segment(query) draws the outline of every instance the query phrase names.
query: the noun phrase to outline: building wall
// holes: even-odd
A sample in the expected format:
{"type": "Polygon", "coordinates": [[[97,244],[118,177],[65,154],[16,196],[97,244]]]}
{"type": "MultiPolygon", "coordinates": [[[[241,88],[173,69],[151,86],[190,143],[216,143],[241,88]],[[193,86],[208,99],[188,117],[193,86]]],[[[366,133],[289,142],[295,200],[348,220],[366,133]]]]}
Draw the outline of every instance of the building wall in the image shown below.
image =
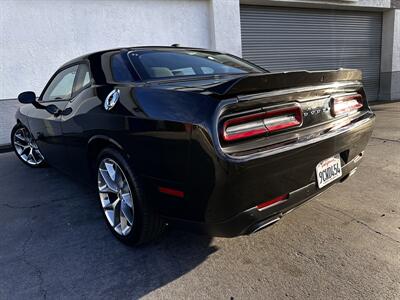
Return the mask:
{"type": "Polygon", "coordinates": [[[367,10],[386,9],[391,7],[391,0],[241,0],[241,4],[246,4],[265,5],[274,6],[297,7],[320,8],[325,9],[346,9],[367,10]]]}
{"type": "Polygon", "coordinates": [[[12,0],[1,0],[0,8],[0,99],[16,98],[18,93],[25,90],[34,90],[38,95],[49,78],[60,65],[73,58],[89,52],[118,47],[144,45],[170,45],[174,43],[191,46],[208,48],[212,46],[210,4],[207,0],[102,0],[88,0],[84,1],[66,0],[49,1],[45,0],[18,1],[12,0]]]}
{"type": "Polygon", "coordinates": [[[240,23],[240,0],[210,0],[211,10],[211,20],[212,48],[227,52],[241,56],[242,51],[240,23]]]}
{"type": "Polygon", "coordinates": [[[400,99],[400,8],[395,10],[391,10],[384,12],[382,35],[382,58],[381,69],[380,92],[380,98],[383,100],[396,100],[400,99]]]}
{"type": "Polygon", "coordinates": [[[247,0],[87,0],[83,1],[69,0],[1,0],[0,7],[0,99],[15,98],[20,91],[33,90],[38,94],[54,71],[67,60],[89,52],[116,47],[147,45],[169,45],[175,43],[187,46],[211,48],[241,56],[240,13],[240,4],[278,5],[283,6],[304,6],[318,8],[363,9],[384,11],[384,25],[388,24],[383,31],[384,41],[382,49],[382,98],[391,99],[398,96],[398,92],[391,89],[400,87],[398,83],[399,49],[399,11],[389,10],[394,1],[387,0],[247,0]],[[386,63],[388,56],[392,61],[386,63]]]}

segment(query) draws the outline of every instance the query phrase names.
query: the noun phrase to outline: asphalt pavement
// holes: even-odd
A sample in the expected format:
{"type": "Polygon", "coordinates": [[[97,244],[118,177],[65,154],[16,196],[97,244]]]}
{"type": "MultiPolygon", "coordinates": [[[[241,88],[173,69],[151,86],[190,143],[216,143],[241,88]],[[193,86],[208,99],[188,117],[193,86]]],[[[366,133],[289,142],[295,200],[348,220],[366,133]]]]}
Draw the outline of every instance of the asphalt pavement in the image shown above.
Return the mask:
{"type": "Polygon", "coordinates": [[[0,299],[134,299],[142,297],[146,299],[313,299],[400,299],[400,102],[372,106],[377,115],[376,128],[366,150],[364,160],[355,175],[287,215],[278,223],[252,235],[229,239],[203,236],[172,228],[154,244],[138,248],[130,248],[118,242],[104,224],[95,194],[54,169],[31,169],[20,162],[13,153],[0,153],[0,299]]]}

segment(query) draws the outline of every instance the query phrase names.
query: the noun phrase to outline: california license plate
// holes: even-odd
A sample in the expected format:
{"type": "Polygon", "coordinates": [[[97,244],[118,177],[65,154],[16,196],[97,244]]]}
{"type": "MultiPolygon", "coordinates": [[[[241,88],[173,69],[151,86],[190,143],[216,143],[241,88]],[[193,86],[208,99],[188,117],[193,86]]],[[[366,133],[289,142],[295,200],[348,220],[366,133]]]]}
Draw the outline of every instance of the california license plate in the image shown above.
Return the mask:
{"type": "Polygon", "coordinates": [[[318,187],[321,188],[327,185],[342,176],[341,161],[339,155],[338,155],[331,157],[320,162],[316,167],[316,173],[317,177],[318,187]]]}

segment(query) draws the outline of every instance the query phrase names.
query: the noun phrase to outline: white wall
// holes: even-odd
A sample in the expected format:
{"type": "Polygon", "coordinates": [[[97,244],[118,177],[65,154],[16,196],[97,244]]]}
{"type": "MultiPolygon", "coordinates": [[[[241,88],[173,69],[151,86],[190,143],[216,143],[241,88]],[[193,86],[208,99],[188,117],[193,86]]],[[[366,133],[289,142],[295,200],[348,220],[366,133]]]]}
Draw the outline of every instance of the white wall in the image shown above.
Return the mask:
{"type": "Polygon", "coordinates": [[[384,72],[400,71],[400,14],[400,10],[391,10],[384,12],[383,16],[382,33],[382,52],[381,71],[384,72]]]}
{"type": "Polygon", "coordinates": [[[220,51],[231,53],[240,56],[242,52],[240,18],[240,0],[211,0],[211,24],[212,48],[217,49],[220,51]]]}
{"type": "MultiPolygon", "coordinates": [[[[212,48],[241,56],[240,9],[240,3],[253,3],[273,5],[284,5],[312,3],[319,7],[323,2],[326,9],[333,3],[339,3],[343,5],[373,7],[380,9],[390,6],[390,0],[364,0],[354,1],[332,0],[328,1],[310,0],[83,0],[0,0],[0,99],[16,98],[20,91],[32,90],[39,94],[49,78],[59,66],[69,60],[86,53],[110,48],[146,45],[169,45],[176,43],[186,46],[212,48]]],[[[388,64],[391,71],[397,71],[400,66],[398,22],[397,21],[396,41],[391,48],[392,54],[388,64]]],[[[383,73],[386,69],[384,61],[382,65],[383,73]]],[[[398,9],[394,16],[399,19],[398,9]]],[[[386,57],[383,52],[382,59],[386,57]]]]}
{"type": "Polygon", "coordinates": [[[144,45],[169,45],[176,43],[187,46],[210,48],[214,43],[210,34],[213,23],[210,18],[210,3],[206,0],[90,0],[83,1],[65,0],[52,1],[48,0],[34,0],[28,1],[0,0],[0,99],[16,98],[19,92],[27,90],[32,90],[39,94],[46,82],[58,67],[67,61],[85,53],[117,47],[144,45]]]}
{"type": "Polygon", "coordinates": [[[380,98],[383,100],[396,100],[400,99],[400,8],[395,10],[390,10],[383,13],[382,40],[381,64],[380,91],[380,98]]]}

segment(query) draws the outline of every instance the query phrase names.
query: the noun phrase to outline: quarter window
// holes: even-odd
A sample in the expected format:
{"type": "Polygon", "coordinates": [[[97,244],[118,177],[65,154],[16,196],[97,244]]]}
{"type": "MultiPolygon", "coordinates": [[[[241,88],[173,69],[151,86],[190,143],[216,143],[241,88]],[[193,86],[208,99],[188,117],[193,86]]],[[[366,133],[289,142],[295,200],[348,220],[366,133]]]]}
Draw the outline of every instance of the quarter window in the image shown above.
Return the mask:
{"type": "Polygon", "coordinates": [[[68,68],[58,73],[51,82],[47,88],[42,98],[43,101],[66,100],[70,99],[72,95],[74,81],[78,69],[77,65],[68,68]]]}
{"type": "Polygon", "coordinates": [[[85,86],[90,83],[90,75],[88,69],[85,73],[85,74],[83,82],[83,86],[85,86]]]}
{"type": "Polygon", "coordinates": [[[78,74],[76,77],[74,90],[74,94],[79,92],[85,88],[90,84],[91,80],[89,68],[90,67],[86,64],[80,64],[78,74]]]}

